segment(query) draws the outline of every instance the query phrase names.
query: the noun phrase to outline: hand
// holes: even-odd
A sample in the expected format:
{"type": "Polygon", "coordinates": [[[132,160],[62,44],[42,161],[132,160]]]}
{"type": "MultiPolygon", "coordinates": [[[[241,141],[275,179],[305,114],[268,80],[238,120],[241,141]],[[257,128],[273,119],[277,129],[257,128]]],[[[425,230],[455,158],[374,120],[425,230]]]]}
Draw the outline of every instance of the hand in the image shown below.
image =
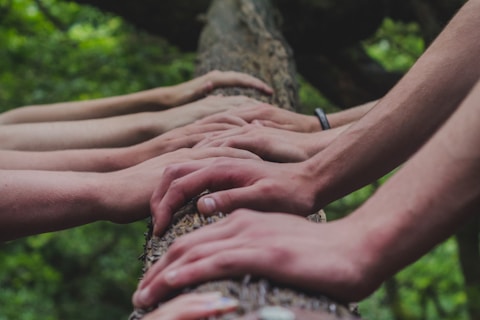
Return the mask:
{"type": "Polygon", "coordinates": [[[250,75],[243,73],[232,71],[221,71],[215,70],[189,81],[171,87],[173,92],[170,99],[171,100],[170,105],[175,106],[181,105],[190,102],[206,95],[214,89],[221,87],[249,87],[257,89],[269,95],[273,94],[273,90],[264,82],[250,75]]]}
{"type": "Polygon", "coordinates": [[[152,124],[152,133],[155,135],[161,134],[169,130],[189,124],[199,120],[199,124],[216,123],[228,123],[238,125],[245,125],[247,122],[239,117],[227,116],[222,119],[225,121],[217,122],[215,121],[205,122],[201,120],[214,114],[237,108],[246,108],[250,106],[256,106],[261,103],[254,99],[244,96],[209,96],[200,100],[161,112],[147,113],[148,118],[147,121],[152,124]]]}
{"type": "Polygon", "coordinates": [[[314,153],[312,146],[316,144],[311,142],[312,138],[322,138],[310,133],[297,132],[261,126],[263,125],[256,123],[245,125],[241,127],[237,127],[224,131],[212,132],[195,145],[195,148],[202,147],[221,147],[219,146],[229,147],[251,151],[265,160],[276,162],[295,162],[304,161],[320,150],[316,148],[314,153]]]}
{"type": "Polygon", "coordinates": [[[263,126],[299,132],[313,132],[321,130],[319,122],[317,118],[313,116],[309,116],[286,110],[264,103],[256,102],[258,103],[240,108],[231,109],[227,111],[209,116],[199,121],[203,123],[223,122],[232,117],[239,118],[248,123],[256,122],[262,124],[263,126]]]}
{"type": "Polygon", "coordinates": [[[243,209],[234,212],[223,220],[195,231],[176,240],[166,253],[146,274],[133,297],[133,303],[137,306],[149,306],[164,298],[170,292],[187,286],[217,279],[237,277],[246,274],[269,278],[276,281],[329,295],[342,301],[358,301],[374,291],[382,279],[376,279],[377,273],[369,272],[369,257],[362,248],[366,243],[361,221],[349,221],[350,217],[324,224],[316,224],[298,216],[270,213],[259,213],[243,209]]]}
{"type": "Polygon", "coordinates": [[[102,187],[98,192],[99,197],[101,197],[102,208],[106,208],[106,216],[102,215],[102,219],[118,223],[129,223],[147,217],[150,213],[149,201],[155,188],[160,180],[165,169],[169,165],[193,160],[222,157],[235,157],[239,159],[247,159],[259,161],[259,157],[247,151],[230,148],[201,148],[197,149],[180,149],[143,162],[135,166],[118,171],[102,174],[101,183],[102,187]]]}
{"type": "Polygon", "coordinates": [[[238,301],[228,298],[222,297],[221,293],[215,292],[211,292],[207,293],[192,293],[181,295],[167,302],[152,312],[143,317],[143,320],[195,320],[207,318],[233,311],[238,307],[238,301]]]}
{"type": "Polygon", "coordinates": [[[303,163],[280,164],[249,159],[217,158],[213,158],[172,165],[167,167],[161,180],[151,199],[151,208],[154,221],[154,231],[158,236],[169,224],[173,213],[188,201],[208,189],[211,193],[200,198],[197,203],[197,207],[200,212],[207,215],[219,212],[228,213],[238,208],[246,208],[264,211],[277,211],[307,215],[312,213],[319,209],[316,193],[317,187],[317,179],[311,175],[311,169],[303,163]]]}
{"type": "Polygon", "coordinates": [[[179,127],[158,136],[145,142],[126,148],[127,157],[125,156],[128,166],[134,165],[157,156],[183,148],[190,148],[210,135],[216,132],[221,132],[238,127],[237,125],[226,123],[220,123],[202,124],[192,123],[185,126],[179,127]]]}

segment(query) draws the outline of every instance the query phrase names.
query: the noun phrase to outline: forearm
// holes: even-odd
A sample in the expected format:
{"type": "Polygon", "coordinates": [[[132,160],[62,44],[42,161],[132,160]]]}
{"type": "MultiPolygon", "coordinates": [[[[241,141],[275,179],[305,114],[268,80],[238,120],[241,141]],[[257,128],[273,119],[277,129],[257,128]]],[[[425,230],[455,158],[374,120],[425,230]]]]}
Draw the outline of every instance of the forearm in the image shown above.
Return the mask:
{"type": "Polygon", "coordinates": [[[479,124],[480,114],[478,107],[480,100],[480,83],[474,96],[470,96],[454,115],[440,130],[436,135],[360,208],[351,216],[362,225],[357,227],[367,236],[364,242],[369,244],[363,249],[367,255],[372,257],[372,271],[385,278],[389,276],[421,256],[435,245],[449,236],[470,216],[477,213],[480,206],[480,152],[478,145],[480,134],[479,124]]]}
{"type": "Polygon", "coordinates": [[[364,116],[368,112],[377,104],[379,100],[368,102],[361,105],[350,108],[338,112],[327,114],[327,118],[331,127],[334,128],[349,124],[358,120],[364,116]]]}
{"type": "Polygon", "coordinates": [[[0,150],[0,169],[9,170],[34,170],[57,171],[103,172],[108,172],[118,170],[129,167],[149,158],[149,154],[135,146],[122,148],[84,149],[61,150],[55,151],[30,151],[0,150]]]}
{"type": "Polygon", "coordinates": [[[309,158],[313,157],[323,150],[329,145],[344,132],[349,128],[351,124],[347,124],[340,126],[327,130],[315,132],[308,134],[303,140],[299,141],[299,144],[303,144],[303,146],[305,153],[309,158]]]}
{"type": "Polygon", "coordinates": [[[154,117],[149,113],[140,113],[136,114],[100,119],[73,121],[66,121],[10,125],[0,126],[0,149],[35,151],[41,151],[73,149],[121,147],[131,145],[153,138],[156,134],[157,128],[161,127],[162,122],[156,123],[154,117]]]}
{"type": "Polygon", "coordinates": [[[1,181],[0,188],[0,242],[28,235],[63,229],[101,220],[107,210],[100,199],[100,181],[96,174],[61,172],[30,171],[0,170],[1,181]]]}
{"type": "Polygon", "coordinates": [[[109,148],[130,146],[153,138],[172,129],[184,126],[209,115],[247,104],[259,103],[255,100],[240,96],[224,97],[212,96],[204,99],[168,110],[153,112],[145,112],[106,118],[74,121],[66,121],[10,125],[0,126],[0,149],[36,151],[71,149],[102,148],[109,148]]]}
{"type": "Polygon", "coordinates": [[[125,95],[91,100],[70,102],[64,102],[52,104],[27,106],[8,111],[0,115],[0,124],[28,123],[41,122],[66,121],[92,119],[110,117],[114,116],[148,111],[160,110],[169,107],[168,102],[171,89],[169,86],[164,88],[158,88],[125,95]]]}
{"type": "Polygon", "coordinates": [[[316,157],[312,158],[309,163],[318,178],[318,196],[324,205],[380,177],[402,163],[424,143],[454,111],[460,102],[466,95],[480,75],[480,61],[477,56],[480,51],[480,35],[477,31],[480,27],[480,1],[470,1],[451,22],[438,38],[401,81],[367,114],[316,157]]]}

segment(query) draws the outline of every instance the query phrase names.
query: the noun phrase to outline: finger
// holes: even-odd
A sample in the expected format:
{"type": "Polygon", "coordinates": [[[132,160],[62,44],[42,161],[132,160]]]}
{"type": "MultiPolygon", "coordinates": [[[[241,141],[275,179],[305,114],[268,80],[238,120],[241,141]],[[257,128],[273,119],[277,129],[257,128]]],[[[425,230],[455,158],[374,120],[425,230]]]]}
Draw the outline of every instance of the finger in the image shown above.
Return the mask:
{"type": "Polygon", "coordinates": [[[134,298],[135,305],[140,306],[149,306],[163,299],[168,293],[177,289],[191,285],[224,278],[240,276],[249,273],[256,275],[263,275],[265,269],[262,255],[265,255],[260,248],[240,248],[235,249],[223,250],[201,259],[175,269],[168,268],[164,270],[156,276],[155,281],[143,289],[135,293],[134,298]]]}
{"type": "Polygon", "coordinates": [[[247,124],[249,123],[240,117],[233,115],[230,114],[226,112],[221,112],[223,113],[218,113],[207,117],[197,121],[201,124],[214,123],[225,123],[230,124],[236,126],[242,126],[247,124]]]}
{"type": "Polygon", "coordinates": [[[208,158],[226,157],[230,158],[243,159],[252,159],[261,160],[258,156],[246,150],[237,149],[228,147],[218,147],[216,148],[208,148],[194,149],[190,149],[192,154],[192,160],[196,160],[208,158]]]}
{"type": "Polygon", "coordinates": [[[180,237],[171,245],[166,253],[154,264],[147,271],[138,286],[138,291],[150,285],[161,271],[167,267],[178,266],[187,262],[193,261],[205,256],[209,255],[216,250],[221,250],[230,249],[229,242],[225,241],[234,237],[238,232],[238,223],[233,223],[230,218],[226,218],[211,225],[204,226],[201,230],[196,231],[180,237]]]}
{"type": "Polygon", "coordinates": [[[292,126],[287,124],[281,124],[273,121],[267,120],[257,120],[259,119],[255,120],[255,123],[262,126],[278,129],[293,131],[292,128],[292,126]]]}
{"type": "Polygon", "coordinates": [[[205,133],[218,131],[222,131],[231,129],[238,128],[238,126],[230,123],[214,123],[216,122],[202,124],[200,123],[195,122],[195,123],[191,125],[191,130],[188,131],[187,134],[192,134],[205,133]]]}
{"type": "Polygon", "coordinates": [[[233,136],[234,138],[243,134],[245,130],[241,128],[236,128],[229,130],[223,131],[219,131],[209,135],[203,139],[203,140],[196,144],[197,147],[206,146],[214,142],[216,142],[210,146],[229,146],[229,144],[224,142],[229,138],[233,136]]]}
{"type": "Polygon", "coordinates": [[[273,89],[264,82],[257,78],[247,74],[233,71],[225,71],[227,72],[222,72],[218,74],[214,74],[218,77],[213,78],[212,81],[215,87],[222,86],[233,86],[252,87],[260,90],[266,93],[271,94],[273,93],[273,89]]]}
{"type": "MultiPolygon", "coordinates": [[[[249,186],[215,192],[211,193],[200,198],[197,203],[197,208],[199,212],[206,215],[210,215],[218,213],[218,212],[229,213],[239,208],[244,208],[256,210],[264,210],[272,206],[271,199],[265,199],[262,195],[262,189],[259,184],[255,184],[249,186]]],[[[212,191],[220,189],[225,189],[225,185],[215,185],[211,183],[208,189],[212,191]]]]}
{"type": "Polygon", "coordinates": [[[150,201],[150,205],[154,227],[154,234],[159,235],[169,224],[174,211],[164,210],[165,205],[161,206],[164,201],[163,200],[173,181],[179,177],[182,177],[202,168],[206,164],[201,159],[196,161],[191,161],[173,165],[167,166],[164,171],[158,187],[154,191],[150,201]],[[163,211],[157,210],[162,207],[163,211]]]}
{"type": "MultiPolygon", "coordinates": [[[[256,178],[245,174],[243,167],[256,169],[258,165],[258,160],[243,159],[229,159],[223,158],[207,159],[194,161],[184,164],[169,166],[165,169],[159,188],[155,191],[151,203],[151,207],[152,213],[155,219],[154,230],[157,235],[166,227],[165,220],[169,222],[172,214],[189,200],[206,190],[222,190],[241,187],[252,184],[256,178]],[[236,168],[241,170],[234,170],[236,168]]],[[[220,198],[223,204],[229,201],[220,198]]]]}
{"type": "Polygon", "coordinates": [[[209,292],[207,293],[192,293],[178,296],[172,300],[167,302],[154,311],[146,315],[143,319],[148,320],[193,320],[221,314],[235,310],[238,306],[238,301],[234,299],[223,297],[220,292],[209,292]]]}

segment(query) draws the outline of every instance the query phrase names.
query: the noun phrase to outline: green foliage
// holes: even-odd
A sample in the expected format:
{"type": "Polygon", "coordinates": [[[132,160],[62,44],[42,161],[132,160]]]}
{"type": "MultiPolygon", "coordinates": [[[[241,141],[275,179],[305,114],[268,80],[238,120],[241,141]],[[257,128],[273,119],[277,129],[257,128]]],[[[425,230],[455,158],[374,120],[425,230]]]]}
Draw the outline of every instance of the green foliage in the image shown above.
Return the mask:
{"type": "Polygon", "coordinates": [[[334,105],[315,88],[308,82],[299,75],[298,80],[300,85],[299,90],[299,99],[301,102],[301,108],[300,112],[311,115],[315,108],[323,108],[325,112],[329,113],[339,111],[340,109],[334,105]]]}
{"type": "Polygon", "coordinates": [[[364,46],[369,55],[380,62],[387,71],[397,71],[404,72],[408,70],[423,52],[425,47],[424,41],[420,35],[420,29],[418,23],[406,23],[396,22],[388,18],[386,18],[381,26],[374,36],[364,42],[364,46]]]}
{"type": "Polygon", "coordinates": [[[147,88],[176,83],[180,82],[191,75],[193,68],[193,56],[182,54],[163,40],[145,35],[126,24],[118,17],[104,14],[90,7],[81,7],[72,3],[51,0],[42,2],[52,15],[61,17],[62,29],[60,29],[42,13],[32,0],[13,0],[0,29],[0,42],[4,48],[0,52],[0,107],[4,110],[23,105],[83,99],[88,99],[132,92],[147,88]]]}

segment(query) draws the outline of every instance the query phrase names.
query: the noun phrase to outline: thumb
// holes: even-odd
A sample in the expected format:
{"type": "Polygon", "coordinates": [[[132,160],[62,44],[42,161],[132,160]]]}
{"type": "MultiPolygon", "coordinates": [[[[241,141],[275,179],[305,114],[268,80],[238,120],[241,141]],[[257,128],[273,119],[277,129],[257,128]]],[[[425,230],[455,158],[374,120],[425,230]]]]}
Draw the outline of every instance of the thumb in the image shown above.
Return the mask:
{"type": "Polygon", "coordinates": [[[163,234],[170,224],[171,220],[172,217],[170,215],[160,214],[156,212],[155,212],[153,205],[151,209],[152,215],[153,234],[157,236],[163,234]]]}
{"type": "Polygon", "coordinates": [[[239,208],[258,209],[256,210],[265,208],[265,204],[261,197],[258,197],[259,192],[257,186],[249,186],[247,187],[239,188],[216,192],[208,194],[200,198],[197,203],[197,208],[200,213],[206,215],[211,215],[219,213],[229,213],[239,208]]]}

